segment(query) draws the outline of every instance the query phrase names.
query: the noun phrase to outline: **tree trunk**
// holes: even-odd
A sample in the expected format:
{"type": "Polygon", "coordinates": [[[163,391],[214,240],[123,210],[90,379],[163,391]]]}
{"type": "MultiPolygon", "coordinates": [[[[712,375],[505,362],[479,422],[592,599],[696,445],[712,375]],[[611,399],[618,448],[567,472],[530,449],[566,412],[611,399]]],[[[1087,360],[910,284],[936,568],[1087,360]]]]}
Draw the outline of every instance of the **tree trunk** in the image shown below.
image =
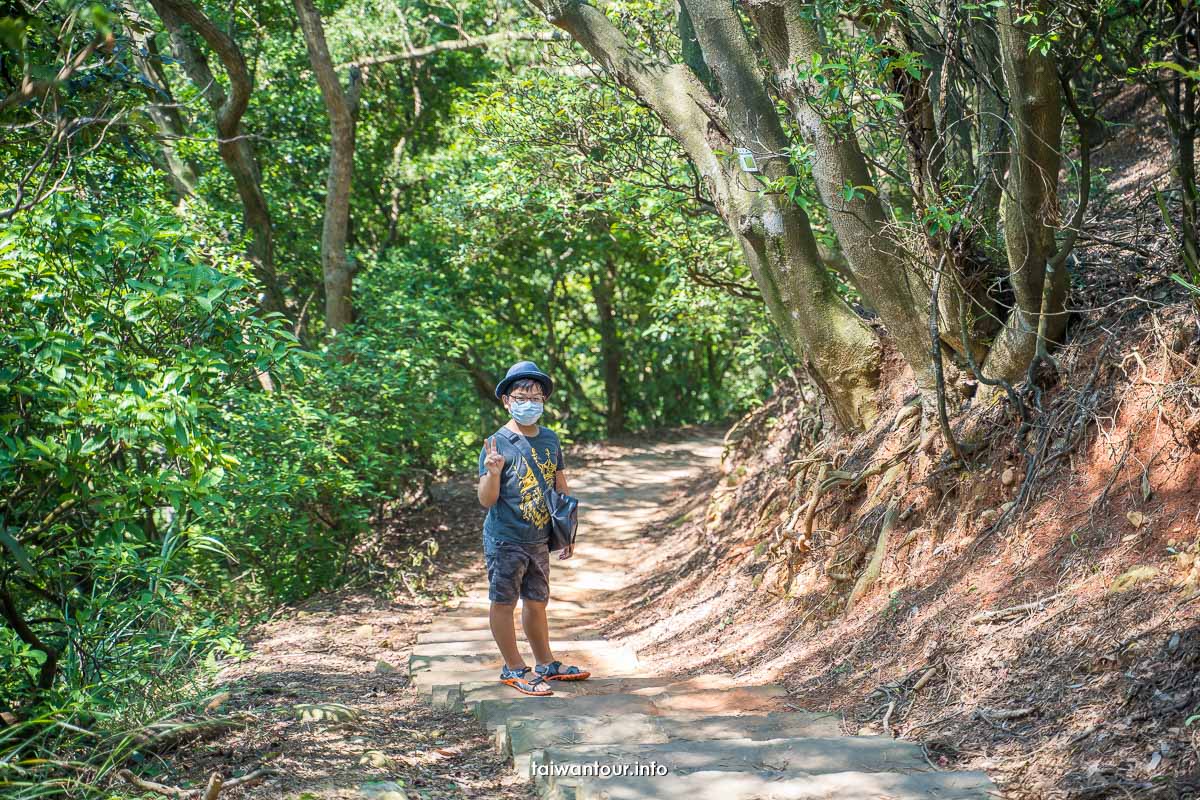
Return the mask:
{"type": "Polygon", "coordinates": [[[285,304],[274,265],[273,230],[269,208],[261,187],[261,177],[251,140],[245,136],[241,126],[241,119],[248,105],[253,86],[249,70],[242,53],[234,40],[215,25],[189,0],[149,0],[167,29],[172,53],[214,112],[219,154],[234,180],[243,208],[243,225],[251,237],[247,255],[263,288],[263,310],[284,312],[285,304]],[[186,35],[185,25],[195,30],[221,59],[229,81],[231,91],[227,94],[210,70],[207,61],[186,35]]]}
{"type": "Polygon", "coordinates": [[[135,63],[153,100],[147,105],[147,110],[156,127],[166,173],[176,194],[182,199],[194,197],[198,171],[194,163],[180,156],[174,143],[187,134],[185,122],[176,105],[153,35],[147,32],[147,25],[130,2],[126,2],[122,9],[129,24],[125,27],[133,46],[132,50],[135,63]]]}
{"type": "Polygon", "coordinates": [[[497,383],[496,379],[482,367],[480,358],[473,348],[469,347],[462,353],[451,358],[462,367],[470,377],[473,386],[481,399],[490,405],[503,409],[503,402],[495,396],[494,390],[497,383]]]}
{"type": "Polygon", "coordinates": [[[625,431],[625,411],[621,376],[622,348],[614,311],[614,295],[617,282],[617,274],[614,260],[608,255],[605,264],[598,265],[591,279],[591,288],[599,319],[599,332],[601,340],[601,354],[606,400],[605,418],[607,435],[614,436],[625,431]]]}
{"type": "Polygon", "coordinates": [[[31,629],[7,588],[0,588],[0,615],[26,645],[43,653],[45,659],[40,666],[36,687],[42,691],[51,689],[57,674],[58,663],[60,656],[58,649],[45,642],[31,629]]]}
{"type": "Polygon", "coordinates": [[[335,334],[353,322],[352,294],[353,268],[346,256],[355,144],[357,105],[361,85],[359,68],[351,66],[348,86],[344,91],[328,51],[321,19],[311,0],[295,0],[295,6],[310,58],[330,120],[331,132],[331,148],[321,246],[322,271],[326,296],[326,323],[331,333],[335,334]]]}
{"type": "Polygon", "coordinates": [[[811,162],[814,181],[859,290],[878,313],[912,370],[921,389],[930,391],[934,385],[928,338],[929,288],[927,270],[917,271],[914,256],[905,253],[888,231],[886,215],[854,132],[837,130],[811,105],[809,98],[821,89],[814,84],[801,85],[795,78],[795,65],[825,55],[821,39],[805,13],[808,4],[763,3],[754,7],[753,18],[772,66],[782,95],[802,136],[814,150],[811,162]]]}
{"type": "MultiPolygon", "coordinates": [[[[915,77],[905,68],[894,68],[891,77],[892,89],[903,99],[899,119],[907,160],[915,220],[927,219],[930,210],[963,208],[963,198],[980,197],[975,188],[976,171],[971,149],[971,133],[960,97],[956,75],[961,72],[961,22],[945,0],[940,0],[936,18],[943,28],[937,30],[918,14],[898,16],[893,25],[896,51],[932,65],[915,77]]],[[[998,275],[978,243],[979,218],[986,219],[998,203],[999,194],[990,195],[992,205],[986,210],[968,201],[969,216],[974,224],[953,227],[920,225],[929,264],[941,264],[938,315],[939,341],[959,354],[969,353],[978,363],[987,355],[987,342],[999,327],[995,302],[988,294],[988,287],[998,275]],[[969,321],[966,338],[957,322],[964,313],[969,321]]],[[[991,58],[998,68],[998,60],[994,51],[991,58]]],[[[977,70],[987,66],[977,63],[977,70]]]]}
{"type": "MultiPolygon", "coordinates": [[[[760,82],[745,79],[745,65],[753,59],[744,50],[730,54],[738,63],[716,57],[715,39],[734,33],[726,15],[714,22],[704,17],[712,10],[689,5],[698,40],[717,84],[729,91],[734,85],[750,94],[733,91],[721,106],[688,65],[660,63],[633,46],[601,11],[579,0],[534,0],[552,24],[570,33],[615,80],[649,106],[684,150],[702,177],[716,208],[740,244],[775,324],[818,382],[840,424],[855,431],[871,424],[877,415],[874,394],[878,379],[880,348],[870,328],[845,304],[820,260],[808,218],[800,208],[786,198],[768,191],[751,175],[743,174],[728,156],[735,144],[756,147],[786,144],[777,115],[760,82]]],[[[788,168],[776,158],[763,162],[768,178],[788,168]]]]}
{"type": "Polygon", "coordinates": [[[1005,101],[1001,93],[1004,79],[1002,70],[997,29],[991,24],[979,22],[972,26],[970,33],[970,47],[980,76],[976,88],[974,111],[977,120],[977,143],[975,165],[977,198],[974,206],[983,215],[980,220],[985,230],[992,231],[998,228],[998,215],[996,211],[999,207],[1007,172],[1010,133],[1007,118],[1005,101]]]}
{"type": "Polygon", "coordinates": [[[1017,23],[1015,19],[1025,12],[1025,3],[1010,3],[997,7],[1001,63],[1008,92],[1014,139],[1009,162],[1009,175],[1001,206],[1009,276],[1016,301],[983,366],[985,377],[1016,381],[1025,373],[1034,357],[1046,347],[1047,341],[1059,338],[1066,326],[1064,309],[1069,279],[1064,265],[1056,267],[1048,263],[1055,252],[1055,232],[1059,215],[1057,196],[1063,102],[1053,60],[1030,47],[1030,34],[1041,32],[1041,24],[1017,23]]]}

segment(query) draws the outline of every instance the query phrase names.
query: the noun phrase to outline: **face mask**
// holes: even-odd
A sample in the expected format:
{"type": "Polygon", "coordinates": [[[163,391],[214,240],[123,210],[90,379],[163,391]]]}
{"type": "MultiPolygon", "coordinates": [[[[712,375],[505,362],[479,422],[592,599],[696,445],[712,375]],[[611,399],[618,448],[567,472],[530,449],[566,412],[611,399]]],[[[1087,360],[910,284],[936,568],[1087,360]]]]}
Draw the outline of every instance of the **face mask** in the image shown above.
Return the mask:
{"type": "Polygon", "coordinates": [[[512,401],[510,405],[510,414],[520,425],[534,425],[542,415],[543,411],[543,403],[534,401],[523,400],[525,401],[512,401]]]}

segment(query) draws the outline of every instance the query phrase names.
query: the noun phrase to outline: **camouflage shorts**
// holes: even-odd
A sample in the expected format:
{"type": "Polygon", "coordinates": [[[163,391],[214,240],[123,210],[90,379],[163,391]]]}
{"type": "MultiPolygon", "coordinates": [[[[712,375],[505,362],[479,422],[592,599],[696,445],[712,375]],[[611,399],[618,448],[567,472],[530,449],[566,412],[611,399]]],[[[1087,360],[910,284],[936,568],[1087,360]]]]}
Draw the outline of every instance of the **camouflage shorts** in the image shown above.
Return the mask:
{"type": "Polygon", "coordinates": [[[489,584],[489,601],[506,604],[515,604],[518,598],[545,603],[549,598],[549,551],[546,544],[523,544],[484,538],[484,552],[489,584]]]}

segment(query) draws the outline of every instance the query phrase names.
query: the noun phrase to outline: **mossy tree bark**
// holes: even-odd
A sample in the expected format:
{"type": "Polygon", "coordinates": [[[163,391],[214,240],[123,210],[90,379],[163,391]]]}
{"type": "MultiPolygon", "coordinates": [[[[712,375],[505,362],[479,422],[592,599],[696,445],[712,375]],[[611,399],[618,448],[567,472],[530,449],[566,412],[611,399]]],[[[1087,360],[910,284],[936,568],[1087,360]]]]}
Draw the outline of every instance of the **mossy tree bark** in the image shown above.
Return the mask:
{"type": "Polygon", "coordinates": [[[795,184],[799,174],[790,157],[794,135],[807,143],[815,192],[846,264],[840,266],[912,370],[919,388],[928,397],[936,387],[934,356],[983,361],[985,374],[1013,380],[1063,331],[1066,274],[1053,250],[1062,106],[1053,62],[1030,47],[1037,23],[1024,23],[1024,8],[1008,4],[996,10],[999,32],[975,32],[953,13],[907,18],[864,20],[899,51],[923,64],[920,75],[882,77],[880,90],[896,92],[900,99],[894,122],[908,158],[908,206],[887,207],[858,137],[859,120],[829,115],[829,90],[803,67],[837,61],[824,36],[846,19],[823,19],[816,4],[799,0],[751,0],[740,6],[727,0],[677,0],[678,63],[630,40],[604,12],[582,0],[534,0],[550,22],[570,34],[612,78],[655,112],[702,177],[708,197],[737,239],[773,320],[809,369],[843,426],[858,430],[873,421],[881,349],[872,331],[839,297],[829,265],[822,262],[808,214],[781,187],[795,184]],[[964,207],[973,218],[995,221],[1003,207],[1005,258],[989,259],[969,220],[946,229],[928,228],[922,211],[938,204],[938,220],[964,207]],[[1000,325],[997,301],[987,293],[1006,271],[1017,301],[991,349],[986,340],[1000,325]],[[982,118],[969,122],[974,140],[947,122],[949,115],[972,99],[982,118]],[[730,154],[741,147],[753,152],[759,171],[740,169],[730,154]],[[1003,85],[976,92],[966,76],[1003,77],[1003,85]],[[933,264],[943,264],[938,302],[932,303],[933,264]],[[1000,158],[1006,125],[1014,128],[1012,152],[1000,158]],[[961,69],[963,53],[971,53],[981,62],[961,69]],[[918,25],[945,24],[946,30],[917,29],[918,25]],[[1007,121],[999,91],[1009,95],[1007,121]],[[959,318],[969,320],[965,337],[959,318]]]}
{"type": "MultiPolygon", "coordinates": [[[[733,45],[738,32],[725,17],[711,22],[687,3],[705,64],[723,93],[718,99],[688,64],[664,63],[637,49],[599,9],[578,0],[540,0],[539,6],[552,24],[566,31],[589,52],[613,78],[652,108],[700,173],[713,203],[739,244],[775,324],[818,382],[840,424],[858,430],[872,423],[877,413],[874,396],[878,378],[880,347],[872,331],[840,298],[833,278],[820,261],[810,221],[801,208],[782,195],[767,190],[757,176],[742,172],[731,155],[735,146],[759,143],[776,152],[788,143],[772,103],[741,45],[726,50],[723,43],[733,45]]],[[[772,180],[790,171],[784,159],[763,159],[761,177],[772,180]]]]}
{"type": "Polygon", "coordinates": [[[1057,195],[1063,110],[1057,73],[1052,59],[1031,46],[1031,36],[1045,32],[1043,22],[1020,21],[1029,3],[1013,1],[997,8],[1000,58],[1008,95],[1013,134],[1006,187],[1001,202],[1009,277],[1015,303],[982,368],[986,377],[1015,381],[1022,377],[1041,345],[1059,338],[1066,327],[1065,301],[1069,284],[1065,266],[1050,264],[1055,252],[1055,232],[1060,214],[1057,195]]]}

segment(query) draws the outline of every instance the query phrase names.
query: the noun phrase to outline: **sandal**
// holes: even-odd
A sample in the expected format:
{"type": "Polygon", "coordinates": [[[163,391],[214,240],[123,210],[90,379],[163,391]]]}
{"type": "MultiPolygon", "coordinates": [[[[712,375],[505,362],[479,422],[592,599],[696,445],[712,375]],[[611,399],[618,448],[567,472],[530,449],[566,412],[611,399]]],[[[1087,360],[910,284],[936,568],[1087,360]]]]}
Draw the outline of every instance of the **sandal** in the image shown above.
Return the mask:
{"type": "Polygon", "coordinates": [[[547,664],[535,666],[535,672],[547,681],[556,680],[573,681],[586,679],[590,677],[590,672],[581,670],[576,666],[568,666],[564,668],[561,662],[556,660],[547,664]]]}
{"type": "Polygon", "coordinates": [[[530,680],[524,679],[531,669],[527,666],[516,670],[508,668],[505,664],[500,675],[500,681],[505,684],[511,686],[523,694],[535,696],[551,696],[553,693],[542,674],[538,673],[530,680]]]}

